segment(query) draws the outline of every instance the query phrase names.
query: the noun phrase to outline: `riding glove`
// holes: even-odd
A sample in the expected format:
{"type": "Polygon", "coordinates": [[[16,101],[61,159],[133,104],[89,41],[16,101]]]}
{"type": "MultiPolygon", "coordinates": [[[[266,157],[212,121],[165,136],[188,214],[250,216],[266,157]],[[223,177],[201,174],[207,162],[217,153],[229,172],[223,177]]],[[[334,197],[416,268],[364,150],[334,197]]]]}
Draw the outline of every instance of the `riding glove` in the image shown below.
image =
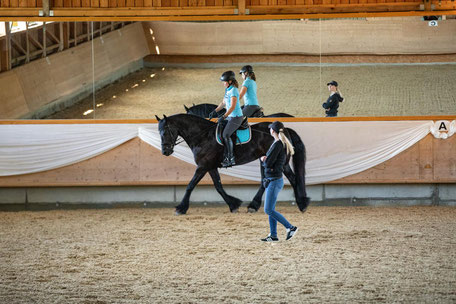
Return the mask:
{"type": "Polygon", "coordinates": [[[217,111],[213,110],[215,111],[213,111],[209,114],[208,118],[211,119],[215,117],[217,117],[218,113],[217,115],[217,111]]]}
{"type": "Polygon", "coordinates": [[[224,115],[220,115],[222,116],[218,117],[218,124],[224,123],[222,122],[226,119],[224,115]]]}

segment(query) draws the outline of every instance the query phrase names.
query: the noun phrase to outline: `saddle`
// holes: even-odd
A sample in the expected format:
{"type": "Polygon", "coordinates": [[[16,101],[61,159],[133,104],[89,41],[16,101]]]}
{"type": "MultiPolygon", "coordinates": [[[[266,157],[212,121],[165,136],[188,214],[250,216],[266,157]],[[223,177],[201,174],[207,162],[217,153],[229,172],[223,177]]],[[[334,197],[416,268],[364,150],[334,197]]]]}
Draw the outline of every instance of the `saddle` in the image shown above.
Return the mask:
{"type": "MultiPolygon", "coordinates": [[[[248,123],[247,117],[245,117],[243,121],[237,130],[235,131],[231,137],[232,138],[235,145],[239,145],[248,143],[251,139],[251,128],[249,124],[248,123]]],[[[215,129],[216,135],[216,139],[217,143],[223,146],[222,135],[224,129],[228,121],[224,120],[221,124],[217,124],[216,131],[215,129]]]]}
{"type": "Polygon", "coordinates": [[[257,109],[250,117],[264,117],[264,114],[262,106],[261,108],[257,109]]]}

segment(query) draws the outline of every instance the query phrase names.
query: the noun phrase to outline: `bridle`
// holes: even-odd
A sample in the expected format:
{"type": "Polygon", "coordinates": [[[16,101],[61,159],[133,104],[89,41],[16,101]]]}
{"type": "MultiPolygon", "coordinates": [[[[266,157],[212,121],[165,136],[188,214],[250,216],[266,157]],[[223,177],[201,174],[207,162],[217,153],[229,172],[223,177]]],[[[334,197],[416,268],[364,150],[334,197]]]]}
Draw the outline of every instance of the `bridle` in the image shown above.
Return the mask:
{"type": "Polygon", "coordinates": [[[170,134],[171,138],[175,138],[174,142],[171,144],[162,144],[162,146],[166,149],[168,149],[173,150],[175,146],[185,141],[181,138],[181,140],[179,141],[177,141],[178,137],[178,132],[177,130],[173,131],[173,130],[167,123],[163,128],[165,132],[167,132],[170,134]]]}

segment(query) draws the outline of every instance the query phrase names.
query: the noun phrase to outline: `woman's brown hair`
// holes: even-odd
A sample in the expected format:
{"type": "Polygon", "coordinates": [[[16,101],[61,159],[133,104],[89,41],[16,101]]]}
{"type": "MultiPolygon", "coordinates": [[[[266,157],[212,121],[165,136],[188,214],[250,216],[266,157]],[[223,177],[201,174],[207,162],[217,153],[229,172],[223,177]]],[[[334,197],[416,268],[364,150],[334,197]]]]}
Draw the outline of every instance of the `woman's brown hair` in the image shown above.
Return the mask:
{"type": "Polygon", "coordinates": [[[233,85],[237,88],[239,88],[239,85],[237,80],[235,79],[231,79],[229,83],[233,85]]]}
{"type": "Polygon", "coordinates": [[[248,78],[249,76],[252,80],[256,81],[256,77],[254,72],[250,72],[252,73],[248,73],[248,78]]]}

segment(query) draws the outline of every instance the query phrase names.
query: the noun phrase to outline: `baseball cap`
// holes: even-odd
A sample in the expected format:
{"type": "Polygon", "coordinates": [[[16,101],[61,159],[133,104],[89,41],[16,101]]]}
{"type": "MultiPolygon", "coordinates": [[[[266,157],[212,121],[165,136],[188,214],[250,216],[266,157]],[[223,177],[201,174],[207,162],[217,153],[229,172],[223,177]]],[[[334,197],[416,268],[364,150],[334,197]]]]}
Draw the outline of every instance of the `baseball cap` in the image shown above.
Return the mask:
{"type": "Polygon", "coordinates": [[[284,129],[284,126],[282,122],[278,121],[274,121],[274,122],[268,125],[268,129],[269,128],[273,129],[276,133],[279,133],[280,129],[284,129]]]}

